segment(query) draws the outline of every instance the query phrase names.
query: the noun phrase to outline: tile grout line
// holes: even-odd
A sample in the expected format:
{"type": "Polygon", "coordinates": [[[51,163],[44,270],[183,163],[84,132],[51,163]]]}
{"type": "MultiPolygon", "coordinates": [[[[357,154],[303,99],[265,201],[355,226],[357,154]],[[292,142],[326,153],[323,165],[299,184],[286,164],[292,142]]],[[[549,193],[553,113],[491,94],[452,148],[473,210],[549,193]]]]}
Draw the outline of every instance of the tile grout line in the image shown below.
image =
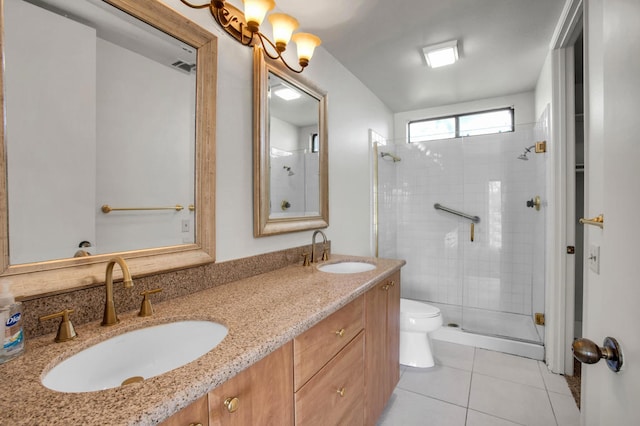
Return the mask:
{"type": "Polygon", "coordinates": [[[397,387],[397,388],[402,390],[405,392],[413,394],[423,398],[429,399],[435,401],[441,402],[449,405],[462,408],[467,409],[467,407],[457,404],[453,402],[427,395],[421,393],[416,391],[398,386],[397,387]]]}
{"type": "Polygon", "coordinates": [[[558,424],[558,418],[555,411],[554,406],[551,400],[548,387],[543,375],[543,373],[541,369],[541,362],[537,362],[538,368],[538,370],[540,374],[544,384],[546,393],[547,393],[547,398],[549,402],[551,409],[556,425],[557,426],[558,424]]]}
{"type": "Polygon", "coordinates": [[[476,353],[477,349],[478,348],[474,347],[471,368],[471,372],[469,382],[469,388],[467,398],[466,408],[465,419],[465,425],[467,424],[468,420],[469,411],[469,407],[471,392],[472,387],[473,383],[473,376],[475,367],[476,353]]]}

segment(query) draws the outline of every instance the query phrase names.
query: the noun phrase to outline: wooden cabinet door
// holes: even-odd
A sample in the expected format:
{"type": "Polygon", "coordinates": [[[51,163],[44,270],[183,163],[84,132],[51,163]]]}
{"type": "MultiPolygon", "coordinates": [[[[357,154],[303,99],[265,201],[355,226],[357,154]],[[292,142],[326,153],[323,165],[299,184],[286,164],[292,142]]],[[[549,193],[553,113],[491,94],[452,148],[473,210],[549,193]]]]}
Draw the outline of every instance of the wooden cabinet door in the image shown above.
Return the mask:
{"type": "Polygon", "coordinates": [[[343,425],[356,426],[362,425],[364,420],[364,379],[363,375],[364,355],[364,338],[362,332],[334,357],[295,394],[295,407],[296,425],[307,426],[343,425]]]}
{"type": "Polygon", "coordinates": [[[400,273],[398,272],[390,277],[381,281],[365,294],[365,425],[375,425],[387,402],[399,380],[399,324],[400,302],[400,273]]]}
{"type": "Polygon", "coordinates": [[[294,387],[296,391],[301,387],[358,334],[363,328],[363,322],[364,304],[363,297],[359,297],[299,336],[294,339],[294,387]]]}
{"type": "Polygon", "coordinates": [[[288,343],[265,358],[213,390],[209,394],[209,422],[210,426],[219,425],[269,425],[280,426],[293,425],[294,421],[293,394],[293,356],[292,341],[288,343]]]}
{"type": "Polygon", "coordinates": [[[207,426],[209,425],[208,418],[208,403],[207,394],[164,421],[159,426],[185,426],[196,425],[207,426]]]}

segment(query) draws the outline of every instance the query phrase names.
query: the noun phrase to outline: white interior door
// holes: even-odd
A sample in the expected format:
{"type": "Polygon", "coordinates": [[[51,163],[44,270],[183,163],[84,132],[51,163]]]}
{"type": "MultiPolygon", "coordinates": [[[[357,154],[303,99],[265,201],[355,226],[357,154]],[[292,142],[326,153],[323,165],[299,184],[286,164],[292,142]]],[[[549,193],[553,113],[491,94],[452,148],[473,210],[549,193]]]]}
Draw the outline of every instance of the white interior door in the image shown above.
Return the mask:
{"type": "Polygon", "coordinates": [[[600,345],[607,335],[616,338],[622,347],[624,362],[622,370],[617,373],[610,371],[604,362],[583,366],[582,407],[583,425],[636,425],[640,420],[640,308],[640,264],[637,247],[640,236],[638,217],[640,210],[640,138],[639,134],[640,100],[640,25],[640,2],[636,0],[589,0],[586,4],[586,31],[588,93],[586,215],[593,216],[604,212],[604,229],[586,226],[586,257],[591,246],[600,246],[600,274],[589,269],[589,260],[585,260],[584,336],[600,345]]]}

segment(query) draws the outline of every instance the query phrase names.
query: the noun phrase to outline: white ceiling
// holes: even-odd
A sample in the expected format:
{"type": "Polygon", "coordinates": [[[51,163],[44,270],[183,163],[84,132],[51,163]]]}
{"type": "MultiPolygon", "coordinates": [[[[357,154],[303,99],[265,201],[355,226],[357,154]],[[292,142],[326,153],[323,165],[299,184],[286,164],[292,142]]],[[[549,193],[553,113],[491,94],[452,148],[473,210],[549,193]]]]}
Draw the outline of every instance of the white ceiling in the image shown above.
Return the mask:
{"type": "Polygon", "coordinates": [[[549,48],[554,29],[562,11],[564,0],[326,0],[320,1],[276,0],[277,9],[296,17],[300,23],[300,31],[316,33],[323,41],[322,46],[356,76],[394,112],[400,112],[530,91],[534,89],[549,48]],[[428,68],[422,54],[423,46],[459,39],[460,59],[455,65],[435,69],[428,68]]]}

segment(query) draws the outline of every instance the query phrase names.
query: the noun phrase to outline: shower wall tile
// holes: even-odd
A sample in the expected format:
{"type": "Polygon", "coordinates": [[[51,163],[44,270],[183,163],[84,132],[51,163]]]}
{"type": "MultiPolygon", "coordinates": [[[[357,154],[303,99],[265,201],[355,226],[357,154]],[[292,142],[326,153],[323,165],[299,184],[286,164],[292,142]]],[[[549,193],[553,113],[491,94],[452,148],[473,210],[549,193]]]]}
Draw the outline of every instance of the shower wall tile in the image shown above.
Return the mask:
{"type": "Polygon", "coordinates": [[[526,206],[526,201],[537,195],[544,196],[544,155],[530,155],[529,161],[516,160],[523,150],[534,143],[534,126],[521,126],[515,132],[417,144],[397,144],[394,153],[402,158],[402,162],[385,168],[385,184],[380,184],[381,200],[390,200],[396,210],[384,207],[386,227],[396,233],[392,244],[397,256],[408,261],[403,273],[403,296],[427,301],[532,315],[535,299],[544,300],[543,290],[531,290],[532,283],[544,287],[544,255],[544,215],[526,206]],[[480,216],[481,220],[475,227],[475,241],[470,242],[470,221],[433,209],[435,203],[480,216]]]}

